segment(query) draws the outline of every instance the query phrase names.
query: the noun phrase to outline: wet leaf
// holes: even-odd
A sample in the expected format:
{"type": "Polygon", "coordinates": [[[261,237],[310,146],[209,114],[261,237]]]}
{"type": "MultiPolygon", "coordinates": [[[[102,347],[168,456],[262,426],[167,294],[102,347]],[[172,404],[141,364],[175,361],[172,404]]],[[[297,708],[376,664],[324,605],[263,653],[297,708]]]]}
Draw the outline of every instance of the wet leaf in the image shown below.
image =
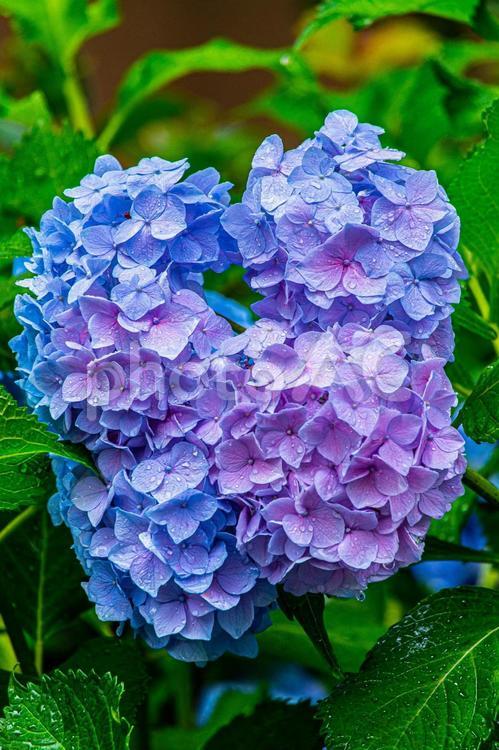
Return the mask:
{"type": "Polygon", "coordinates": [[[421,602],[383,636],[370,653],[358,674],[349,675],[322,704],[320,710],[328,750],[400,750],[407,748],[423,748],[427,750],[475,750],[491,733],[498,700],[499,638],[499,592],[471,586],[441,591],[421,602]]]}
{"type": "Polygon", "coordinates": [[[129,749],[130,727],[119,711],[124,687],[110,674],[99,676],[93,672],[86,674],[81,671],[65,673],[58,671],[49,676],[43,676],[40,682],[23,685],[13,676],[9,688],[9,705],[4,710],[5,718],[0,720],[0,747],[12,750],[32,750],[36,748],[49,748],[55,750],[125,750],[129,749]]]}
{"type": "Polygon", "coordinates": [[[495,362],[484,370],[471,394],[467,399],[459,416],[467,435],[472,439],[478,442],[495,442],[499,437],[499,362],[495,362]]]}

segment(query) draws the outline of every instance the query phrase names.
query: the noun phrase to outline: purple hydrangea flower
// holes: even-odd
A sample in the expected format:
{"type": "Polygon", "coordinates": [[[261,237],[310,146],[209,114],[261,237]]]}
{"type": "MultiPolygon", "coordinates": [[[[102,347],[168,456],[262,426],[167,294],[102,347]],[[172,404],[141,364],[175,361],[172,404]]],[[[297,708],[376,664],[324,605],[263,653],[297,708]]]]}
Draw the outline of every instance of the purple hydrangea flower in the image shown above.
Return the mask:
{"type": "Polygon", "coordinates": [[[420,171],[409,174],[404,185],[379,176],[373,178],[374,185],[381,194],[372,207],[371,219],[373,224],[387,240],[398,241],[403,245],[415,251],[423,251],[428,245],[434,231],[434,224],[445,216],[446,212],[444,205],[437,199],[438,183],[435,172],[431,171],[427,172],[420,171]]]}
{"type": "Polygon", "coordinates": [[[407,351],[415,357],[452,356],[453,340],[448,318],[459,297],[458,280],[467,274],[457,253],[459,219],[432,171],[425,172],[385,162],[402,158],[402,152],[382,147],[379,138],[383,129],[360,123],[354,114],[342,110],[330,113],[320,131],[296,149],[285,152],[277,135],[266,139],[256,154],[242,201],[232,206],[221,220],[226,230],[236,241],[252,287],[265,297],[252,306],[259,316],[285,323],[294,335],[313,328],[325,329],[336,322],[358,322],[370,328],[388,321],[402,321],[410,338],[407,351]],[[244,238],[239,224],[231,217],[244,217],[244,238]],[[268,200],[269,180],[273,186],[273,200],[268,200]]]}
{"type": "Polygon", "coordinates": [[[220,490],[225,494],[245,492],[258,485],[267,485],[282,478],[281,466],[279,459],[266,459],[253,434],[251,433],[238,439],[230,439],[221,443],[217,449],[217,460],[220,471],[219,476],[220,490]]]}
{"type": "MultiPolygon", "coordinates": [[[[445,360],[414,361],[407,348],[408,337],[387,322],[372,330],[356,323],[336,324],[326,332],[309,332],[288,338],[285,344],[267,346],[254,364],[241,368],[244,379],[239,381],[235,406],[229,406],[220,425],[223,434],[215,450],[216,464],[209,475],[221,494],[238,497],[240,510],[237,525],[238,548],[245,551],[272,584],[279,583],[298,596],[309,590],[343,596],[360,593],[371,581],[385,579],[401,566],[420,560],[424,537],[432,518],[440,518],[463,488],[460,481],[464,466],[462,437],[451,425],[451,409],[457,400],[443,369],[445,360]],[[254,377],[263,366],[272,377],[254,377]]],[[[256,326],[248,330],[242,342],[244,355],[252,346],[251,336],[261,336],[256,326]]],[[[237,351],[224,358],[227,375],[242,355],[237,351]]]]}

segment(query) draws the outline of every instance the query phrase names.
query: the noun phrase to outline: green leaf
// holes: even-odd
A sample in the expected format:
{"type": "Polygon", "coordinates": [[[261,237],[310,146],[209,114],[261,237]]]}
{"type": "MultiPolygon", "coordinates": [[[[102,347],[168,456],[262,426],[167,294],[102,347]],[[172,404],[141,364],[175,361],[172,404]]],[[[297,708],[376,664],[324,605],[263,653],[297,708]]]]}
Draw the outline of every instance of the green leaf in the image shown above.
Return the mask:
{"type": "Polygon", "coordinates": [[[499,270],[499,254],[497,250],[499,242],[499,197],[496,187],[496,178],[499,165],[499,99],[484,113],[484,121],[487,134],[486,140],[476,148],[464,162],[449,187],[449,195],[461,219],[462,243],[465,249],[478,259],[486,272],[490,273],[492,279],[499,270]]]}
{"type": "Polygon", "coordinates": [[[499,746],[499,718],[496,719],[494,728],[492,733],[488,740],[482,746],[481,744],[480,750],[498,750],[499,746]]]}
{"type": "Polygon", "coordinates": [[[7,372],[13,372],[17,366],[17,362],[8,343],[13,337],[21,332],[21,327],[12,314],[10,310],[0,311],[0,370],[7,372]]]}
{"type": "MultiPolygon", "coordinates": [[[[463,75],[453,72],[452,67],[445,64],[445,55],[438,55],[434,61],[440,79],[445,85],[447,92],[445,105],[451,124],[445,140],[442,154],[443,158],[437,165],[440,177],[445,176],[445,181],[447,185],[454,180],[463,162],[463,154],[472,145],[477,143],[483,135],[483,120],[482,113],[491,107],[498,94],[498,88],[487,84],[479,77],[471,77],[472,71],[463,75]]],[[[479,41],[475,46],[480,47],[479,41]]]]}
{"type": "Polygon", "coordinates": [[[53,485],[53,476],[47,454],[57,455],[77,462],[95,471],[95,466],[88,451],[80,445],[60,441],[57,435],[52,432],[24,407],[19,406],[15,400],[4,387],[0,385],[0,510],[14,510],[29,504],[37,504],[46,498],[53,485]]]}
{"type": "Polygon", "coordinates": [[[51,128],[37,126],[25,134],[21,141],[17,144],[11,157],[4,156],[0,161],[0,190],[3,196],[2,205],[3,212],[23,217],[26,223],[39,221],[41,214],[51,206],[55,195],[62,196],[64,189],[77,185],[82,177],[92,171],[95,160],[99,153],[95,144],[66,126],[57,132],[51,128]]]}
{"type": "Polygon", "coordinates": [[[308,76],[300,76],[296,75],[292,81],[279,79],[274,86],[267,89],[245,107],[245,111],[252,117],[270,117],[277,122],[293,128],[301,135],[305,137],[322,126],[325,118],[331,108],[328,104],[328,94],[313,80],[308,76]]]}
{"type": "Polygon", "coordinates": [[[48,641],[53,638],[82,611],[89,606],[81,586],[84,575],[72,549],[72,539],[69,531],[64,526],[54,527],[46,510],[42,510],[13,532],[2,543],[0,549],[0,611],[3,615],[4,605],[13,605],[19,622],[27,639],[27,643],[33,648],[37,672],[42,670],[45,647],[48,641]]]}
{"type": "Polygon", "coordinates": [[[134,722],[136,711],[146,697],[149,681],[149,677],[145,667],[145,657],[137,641],[101,637],[87,641],[59,668],[65,672],[72,670],[81,670],[87,674],[93,669],[97,675],[102,676],[109,672],[124,684],[125,689],[121,704],[122,713],[130,723],[134,722]]]}
{"type": "MultiPolygon", "coordinates": [[[[499,40],[499,14],[497,4],[494,0],[481,0],[474,22],[474,28],[478,35],[484,39],[499,40]]],[[[497,738],[499,742],[499,731],[497,738]]]]}
{"type": "Polygon", "coordinates": [[[459,415],[467,435],[477,442],[495,442],[499,437],[499,361],[485,368],[471,394],[465,402],[462,410],[459,415]]]}
{"type": "MultiPolygon", "coordinates": [[[[462,360],[456,358],[456,360],[446,366],[446,372],[456,392],[462,396],[468,396],[471,392],[474,386],[474,383],[469,371],[461,361],[462,360]]],[[[455,351],[458,355],[462,346],[457,347],[458,338],[456,335],[456,344],[455,351]]]]}
{"type": "MultiPolygon", "coordinates": [[[[0,712],[2,712],[4,707],[9,703],[9,695],[8,693],[13,674],[11,670],[0,669],[0,712]]],[[[31,680],[36,679],[34,676],[28,677],[24,674],[15,671],[15,679],[22,684],[26,684],[31,680]]]]}
{"type": "Polygon", "coordinates": [[[2,583],[0,581],[0,612],[3,623],[13,648],[17,662],[24,675],[35,676],[36,672],[32,651],[28,644],[22,627],[22,623],[16,607],[16,603],[11,601],[8,594],[4,594],[2,583]]]}
{"type": "Polygon", "coordinates": [[[295,619],[301,626],[317,650],[325,660],[334,676],[341,676],[342,672],[331,645],[324,623],[325,597],[321,594],[307,594],[297,597],[284,591],[281,587],[278,591],[278,604],[290,621],[295,619]]]}
{"type": "Polygon", "coordinates": [[[19,406],[15,400],[5,388],[0,385],[0,466],[15,466],[29,458],[36,456],[50,453],[79,463],[95,471],[95,467],[89,453],[83,446],[62,441],[32,414],[25,407],[19,406]]]}
{"type": "Polygon", "coordinates": [[[12,98],[3,94],[0,99],[0,116],[2,120],[9,120],[23,125],[27,128],[37,126],[45,126],[51,124],[51,115],[45,95],[42,91],[35,91],[24,97],[19,99],[12,98]]]}
{"type": "Polygon", "coordinates": [[[28,505],[38,505],[47,500],[48,493],[53,486],[54,482],[50,461],[47,456],[40,455],[32,458],[26,458],[14,463],[0,461],[0,511],[10,511],[20,509],[28,505]]]}
{"type": "Polygon", "coordinates": [[[483,503],[477,504],[476,512],[487,540],[487,546],[498,554],[499,554],[499,514],[494,506],[483,503]]]}
{"type": "Polygon", "coordinates": [[[158,730],[152,732],[151,746],[151,750],[182,750],[202,750],[207,737],[206,732],[202,729],[189,729],[178,726],[168,726],[168,727],[158,730]]]}
{"type": "Polygon", "coordinates": [[[223,728],[212,737],[204,747],[205,750],[274,750],[281,748],[288,750],[321,750],[322,742],[319,733],[319,725],[315,718],[314,711],[308,703],[303,702],[292,705],[279,701],[269,701],[261,702],[251,715],[243,718],[237,717],[227,726],[223,728]]]}
{"type": "MultiPolygon", "coordinates": [[[[9,237],[0,239],[0,261],[11,261],[18,257],[32,256],[32,246],[30,240],[24,231],[21,228],[9,237]]],[[[19,289],[16,290],[19,294],[19,289]]]]}
{"type": "Polygon", "coordinates": [[[419,12],[466,23],[471,24],[478,5],[479,0],[325,0],[319,6],[315,17],[309,25],[305,27],[296,44],[300,46],[313,34],[328,23],[339,18],[347,18],[365,25],[383,17],[419,12]]]}
{"type": "Polygon", "coordinates": [[[476,550],[462,545],[437,538],[430,535],[426,537],[424,553],[422,559],[427,560],[439,561],[456,560],[464,562],[489,563],[499,565],[499,554],[484,549],[480,550],[476,550]]]}
{"type": "Polygon", "coordinates": [[[42,676],[40,683],[29,682],[25,687],[13,677],[9,689],[9,706],[4,709],[5,718],[0,721],[0,747],[12,750],[32,750],[36,747],[54,750],[128,750],[131,730],[129,724],[120,714],[120,703],[124,688],[112,675],[99,676],[93,672],[86,674],[82,671],[65,673],[57,671],[49,676],[42,676]]]}
{"type": "Polygon", "coordinates": [[[0,707],[4,708],[3,707],[8,701],[8,687],[10,682],[11,676],[11,672],[4,669],[0,669],[0,707]]]}
{"type": "MultiPolygon", "coordinates": [[[[371,587],[364,602],[334,598],[326,599],[324,613],[324,622],[330,640],[334,645],[334,649],[343,670],[353,671],[359,668],[367,653],[386,630],[375,599],[380,587],[371,587]]],[[[329,666],[311,642],[297,621],[290,621],[281,610],[276,610],[272,615],[272,626],[259,635],[258,640],[261,653],[282,661],[298,663],[304,666],[318,670],[330,676],[331,672],[329,666]]]]}
{"type": "Polygon", "coordinates": [[[129,114],[144,99],[175,80],[193,72],[213,71],[218,72],[240,72],[255,68],[261,68],[279,71],[285,69],[292,60],[283,50],[261,49],[240,45],[224,39],[214,39],[197,47],[173,51],[161,50],[149,52],[132,65],[119,87],[117,106],[99,140],[102,148],[106,150],[129,114]]]}
{"type": "Polygon", "coordinates": [[[18,30],[26,41],[38,44],[58,63],[64,68],[70,64],[83,43],[88,39],[114,27],[119,21],[119,14],[116,0],[94,0],[90,2],[85,0],[16,0],[0,0],[0,13],[11,18],[18,30]]]}
{"type": "Polygon", "coordinates": [[[497,706],[499,658],[499,592],[473,587],[462,587],[443,591],[424,600],[383,636],[369,655],[359,673],[347,677],[320,707],[327,750],[404,750],[408,748],[431,750],[475,750],[490,735],[497,706]]]}
{"type": "Polygon", "coordinates": [[[0,143],[4,148],[9,148],[19,141],[26,130],[36,126],[49,126],[51,122],[51,115],[44,94],[40,91],[36,91],[21,99],[14,99],[0,91],[0,143]]]}

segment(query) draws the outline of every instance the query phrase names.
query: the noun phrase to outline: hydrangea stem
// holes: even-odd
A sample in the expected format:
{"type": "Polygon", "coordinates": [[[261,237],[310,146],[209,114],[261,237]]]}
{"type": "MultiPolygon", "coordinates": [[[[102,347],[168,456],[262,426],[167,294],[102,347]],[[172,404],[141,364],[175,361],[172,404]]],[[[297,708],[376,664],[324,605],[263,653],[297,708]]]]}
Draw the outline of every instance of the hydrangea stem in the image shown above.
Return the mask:
{"type": "Polygon", "coordinates": [[[468,467],[463,478],[464,484],[484,499],[494,504],[499,504],[499,488],[495,487],[489,480],[476,471],[468,467]]]}
{"type": "Polygon", "coordinates": [[[81,131],[87,137],[93,137],[94,133],[94,129],[86,98],[81,85],[77,71],[73,61],[64,67],[64,78],[63,90],[66,101],[71,122],[74,128],[81,131]]]}
{"type": "Polygon", "coordinates": [[[40,540],[41,546],[39,573],[37,592],[36,617],[36,634],[34,648],[34,661],[37,674],[41,675],[43,671],[44,643],[44,583],[46,571],[46,562],[48,546],[48,541],[47,537],[48,529],[48,514],[43,512],[41,524],[40,540]]]}

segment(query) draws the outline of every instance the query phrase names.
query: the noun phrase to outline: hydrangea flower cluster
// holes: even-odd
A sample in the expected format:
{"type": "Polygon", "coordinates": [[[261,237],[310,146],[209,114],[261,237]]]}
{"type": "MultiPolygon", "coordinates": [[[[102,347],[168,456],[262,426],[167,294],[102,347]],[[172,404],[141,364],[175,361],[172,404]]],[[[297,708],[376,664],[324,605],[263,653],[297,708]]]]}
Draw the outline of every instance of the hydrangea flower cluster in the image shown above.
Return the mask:
{"type": "Polygon", "coordinates": [[[223,347],[227,355],[257,357],[237,391],[238,404],[221,418],[222,439],[216,448],[216,468],[212,474],[221,496],[239,497],[240,510],[237,528],[238,545],[255,561],[269,583],[280,583],[295,596],[310,592],[349,596],[363,591],[369,583],[391,576],[399,567],[420,560],[424,536],[432,518],[441,518],[462,491],[461,476],[464,470],[463,439],[450,423],[450,408],[457,402],[440,357],[417,362],[407,355],[408,336],[387,323],[371,330],[354,323],[336,324],[325,332],[306,332],[290,340],[281,328],[281,341],[260,348],[273,322],[261,321],[251,331],[228,340],[223,347]]]}
{"type": "Polygon", "coordinates": [[[379,144],[380,129],[360,124],[349,112],[331,113],[314,139],[285,154],[278,136],[270,136],[257,151],[242,204],[229,206],[229,186],[212,168],[183,178],[189,164],[152,158],[124,171],[113,157],[100,157],[91,175],[42,217],[40,231],[29,230],[35,252],[28,266],[35,276],[24,283],[34,295],[19,296],[15,311],[25,330],[13,343],[29,405],[62,436],[85,444],[94,456],[98,474],[62,459],[54,459],[58,491],[49,504],[54,521],[71,527],[76,553],[90,579],[84,587],[100,618],[130,624],[152,647],[164,647],[177,658],[202,662],[228,651],[250,655],[256,651],[255,634],[268,625],[277,582],[292,593],[321,592],[343,596],[360,595],[366,586],[419,559],[430,519],[442,516],[462,489],[463,440],[451,426],[450,413],[456,399],[443,368],[452,351],[451,303],[458,300],[463,267],[456,250],[459,222],[434,174],[386,164],[402,155],[379,144]],[[204,270],[222,271],[232,262],[246,266],[250,284],[264,296],[253,308],[262,318],[239,335],[209,306],[202,287],[204,270]]]}
{"type": "Polygon", "coordinates": [[[383,129],[359,122],[355,115],[344,110],[330,113],[315,137],[286,152],[278,135],[269,136],[256,151],[242,203],[230,206],[221,220],[228,233],[236,239],[251,286],[265,298],[253,306],[259,316],[286,321],[294,334],[313,329],[326,330],[331,324],[352,322],[375,327],[388,320],[409,336],[408,351],[411,356],[451,358],[454,342],[449,318],[452,303],[459,301],[459,279],[466,274],[458,252],[459,220],[433,171],[419,171],[384,161],[401,159],[404,153],[381,147],[379,137],[383,129]]]}
{"type": "Polygon", "coordinates": [[[127,621],[153,646],[164,646],[178,658],[203,662],[226,651],[253,654],[257,645],[252,634],[265,626],[268,607],[275,597],[273,587],[260,578],[257,566],[236,549],[235,514],[231,500],[217,497],[209,481],[208,445],[217,438],[210,400],[204,397],[201,376],[209,367],[211,354],[231,333],[231,326],[207,306],[200,284],[204,269],[221,270],[227,265],[233,243],[221,227],[220,218],[228,202],[228,183],[219,183],[219,174],[211,168],[180,181],[188,166],[186,160],[170,163],[158,158],[144,159],[137,166],[124,171],[112,156],[97,159],[94,173],[84,178],[80,186],[67,191],[71,204],[56,198],[52,209],[42,217],[40,232],[29,230],[35,252],[27,267],[35,276],[24,283],[34,295],[18,296],[15,311],[25,330],[13,342],[27,399],[34,411],[64,437],[83,443],[92,451],[100,476],[66,461],[54,460],[58,492],[49,505],[55,521],[65,521],[73,533],[76,552],[90,578],[85,590],[102,620],[127,621]]]}

